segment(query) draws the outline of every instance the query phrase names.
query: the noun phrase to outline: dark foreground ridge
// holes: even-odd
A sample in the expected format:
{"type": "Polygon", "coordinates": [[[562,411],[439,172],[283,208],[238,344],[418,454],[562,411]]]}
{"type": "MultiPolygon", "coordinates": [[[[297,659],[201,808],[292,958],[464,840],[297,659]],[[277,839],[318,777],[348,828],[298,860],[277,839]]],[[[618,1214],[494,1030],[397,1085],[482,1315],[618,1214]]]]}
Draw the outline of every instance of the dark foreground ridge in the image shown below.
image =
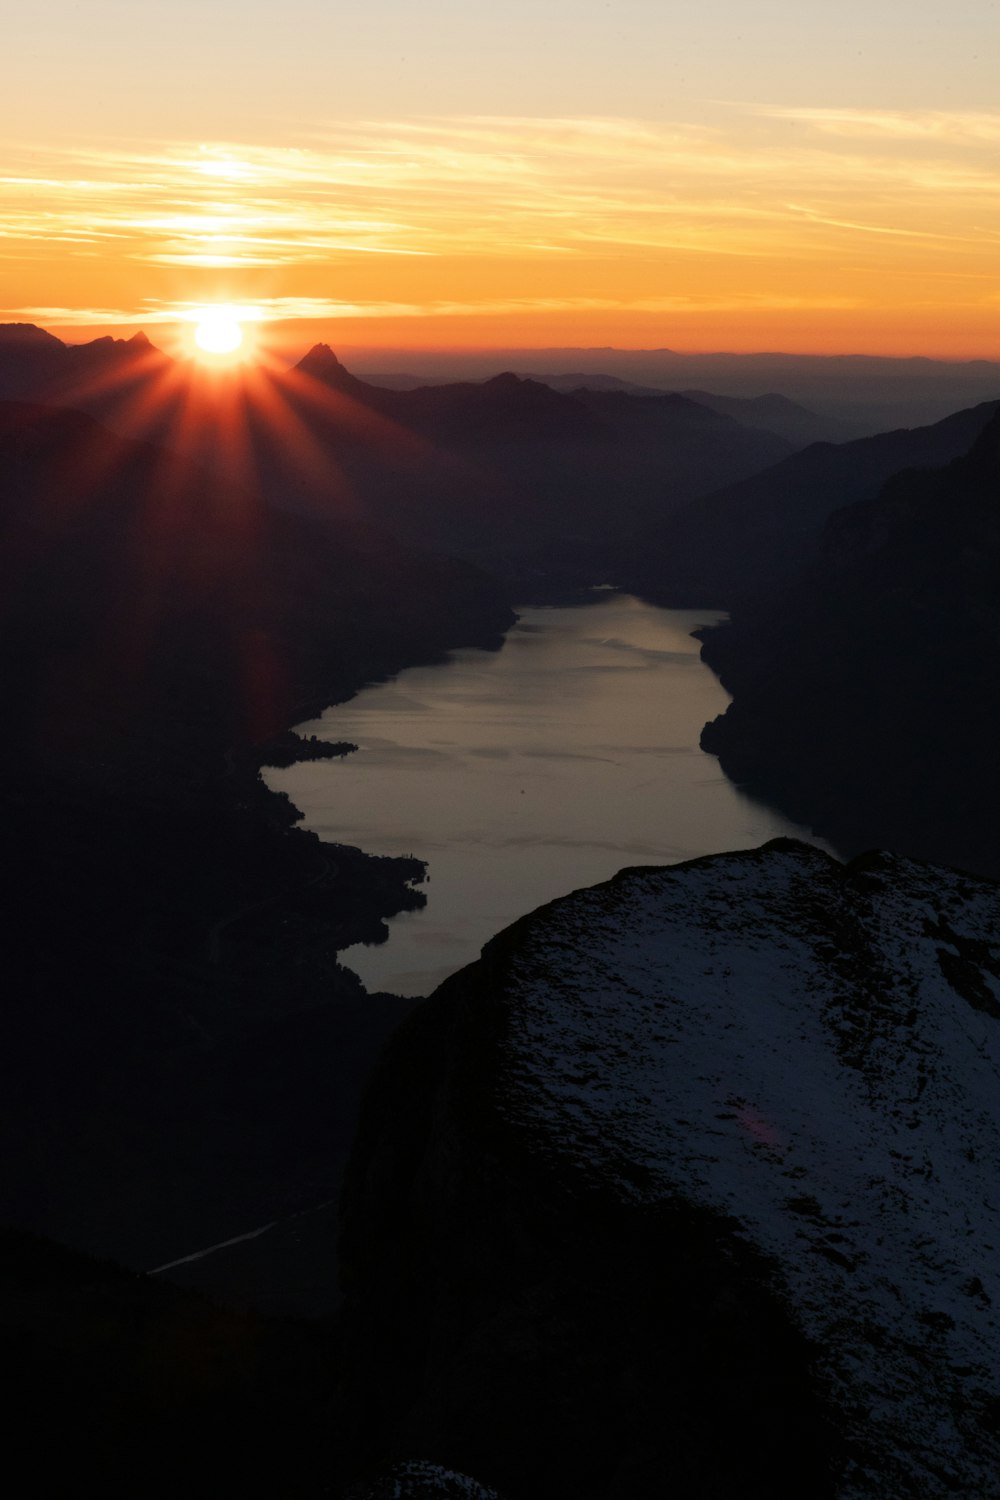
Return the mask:
{"type": "Polygon", "coordinates": [[[3,913],[5,1003],[0,1021],[0,1127],[15,1149],[3,1161],[0,1217],[144,1270],[334,1197],[365,1069],[405,1005],[369,998],[336,954],[354,941],[379,941],[386,916],[422,904],[420,861],[374,859],[293,828],[294,810],[262,785],[256,771],[270,757],[327,750],[280,736],[291,725],[378,678],[462,644],[497,645],[513,616],[500,588],[470,565],[407,548],[359,522],[282,514],[249,491],[153,444],[123,439],[79,412],[0,402],[0,669],[7,718],[0,748],[0,810],[11,883],[3,913]]]}
{"type": "Polygon", "coordinates": [[[357,1470],[418,1454],[518,1500],[619,1500],[639,1495],[878,1498],[998,1494],[997,1217],[993,1177],[1000,1129],[1000,887],[884,854],[841,865],[815,848],[780,840],[757,851],[711,857],[668,869],[637,869],[553,903],[512,926],[413,1015],[393,1041],[370,1090],[346,1196],[343,1256],[347,1305],[341,1417],[357,1470]]]}

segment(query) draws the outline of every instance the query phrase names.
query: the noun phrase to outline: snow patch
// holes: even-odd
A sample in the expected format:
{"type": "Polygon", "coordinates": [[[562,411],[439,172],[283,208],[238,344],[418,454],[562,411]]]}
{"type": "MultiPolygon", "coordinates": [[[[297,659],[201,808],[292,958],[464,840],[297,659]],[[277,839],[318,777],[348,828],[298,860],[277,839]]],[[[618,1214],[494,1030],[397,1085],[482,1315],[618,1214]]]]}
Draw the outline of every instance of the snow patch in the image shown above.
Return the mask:
{"type": "Polygon", "coordinates": [[[995,1003],[1000,973],[1000,886],[884,854],[843,866],[816,849],[781,841],[759,851],[717,856],[668,869],[636,869],[546,907],[530,919],[509,964],[501,1091],[507,1117],[529,1132],[536,1150],[636,1200],[681,1196],[738,1220],[743,1236],[777,1265],[791,1314],[822,1351],[821,1374],[855,1454],[841,1483],[842,1500],[892,1496],[1000,1496],[1000,1361],[997,1314],[1000,1303],[1000,1030],[995,1003]]]}

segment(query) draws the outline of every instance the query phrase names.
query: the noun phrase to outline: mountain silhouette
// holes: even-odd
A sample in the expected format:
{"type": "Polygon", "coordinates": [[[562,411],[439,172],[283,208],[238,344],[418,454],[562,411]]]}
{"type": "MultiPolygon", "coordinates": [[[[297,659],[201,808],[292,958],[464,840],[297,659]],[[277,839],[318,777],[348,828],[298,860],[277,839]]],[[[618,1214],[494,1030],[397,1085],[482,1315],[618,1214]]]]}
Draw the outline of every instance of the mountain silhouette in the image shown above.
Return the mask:
{"type": "Polygon", "coordinates": [[[941,465],[965,452],[1000,404],[996,400],[962,411],[928,427],[900,430],[839,444],[817,443],[748,478],[680,508],[659,526],[642,534],[634,580],[642,591],[661,602],[679,606],[728,608],[774,586],[814,558],[828,517],[843,506],[875,494],[891,475],[905,467],[941,465]]]}
{"type": "MultiPolygon", "coordinates": [[[[724,415],[730,416],[744,426],[769,432],[798,446],[817,441],[840,441],[852,435],[836,419],[822,416],[780,394],[768,393],[752,397],[726,396],[699,389],[686,389],[679,392],[671,392],[724,415]]],[[[619,392],[646,397],[661,396],[668,392],[601,372],[577,372],[557,375],[543,374],[533,376],[557,390],[572,394],[582,390],[619,392]]]]}
{"type": "Polygon", "coordinates": [[[999,875],[1000,790],[995,751],[1000,719],[1000,416],[996,411],[967,454],[938,470],[908,470],[892,478],[876,498],[844,508],[829,518],[817,559],[786,585],[734,612],[731,623],[705,634],[704,654],[735,698],[725,714],[705,728],[702,746],[719,755],[726,772],[756,794],[820,829],[847,853],[874,843],[993,876],[999,875]]]}
{"type": "MultiPolygon", "coordinates": [[[[785,441],[668,393],[634,401],[617,392],[565,394],[507,372],[487,380],[399,391],[371,385],[351,374],[327,345],[317,344],[293,370],[249,366],[205,376],[193,362],[173,362],[145,342],[105,340],[58,352],[44,336],[46,373],[26,370],[20,397],[83,409],[119,433],[178,450],[227,479],[262,492],[270,505],[290,511],[362,520],[383,526],[404,542],[450,552],[489,568],[523,593],[607,581],[623,535],[708,489],[744,477],[790,451],[785,441]]],[[[0,337],[0,359],[10,388],[18,356],[0,337]]]]}
{"type": "Polygon", "coordinates": [[[384,918],[421,905],[419,860],[374,858],[295,829],[295,811],[257,779],[269,738],[372,680],[462,645],[495,645],[514,617],[498,584],[464,562],[412,550],[358,520],[302,516],[271,509],[260,495],[153,443],[120,437],[82,412],[0,401],[0,663],[7,714],[0,749],[0,807],[10,888],[3,910],[5,1005],[0,1011],[0,1130],[19,1145],[4,1165],[3,1218],[145,1270],[220,1239],[282,1202],[292,1212],[334,1195],[364,1072],[402,1002],[371,1008],[359,982],[335,961],[343,947],[385,938],[384,918]]]}
{"type": "Polygon", "coordinates": [[[89,742],[101,764],[133,754],[142,762],[150,742],[169,743],[185,760],[241,739],[265,737],[286,726],[295,704],[364,680],[362,664],[401,662],[435,654],[455,642],[499,635],[510,617],[499,589],[466,565],[424,553],[416,555],[356,520],[298,516],[271,508],[260,497],[156,445],[120,438],[81,412],[0,402],[0,456],[4,674],[14,727],[6,748],[20,740],[25,756],[56,759],[62,735],[73,735],[80,767],[89,742]]]}

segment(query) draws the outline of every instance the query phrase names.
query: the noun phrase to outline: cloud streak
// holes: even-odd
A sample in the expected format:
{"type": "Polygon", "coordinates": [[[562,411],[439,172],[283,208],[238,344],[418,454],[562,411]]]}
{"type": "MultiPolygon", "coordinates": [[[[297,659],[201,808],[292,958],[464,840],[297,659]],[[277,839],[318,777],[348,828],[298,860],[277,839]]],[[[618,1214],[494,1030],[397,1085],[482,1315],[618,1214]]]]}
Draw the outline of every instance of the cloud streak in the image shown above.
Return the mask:
{"type": "Polygon", "coordinates": [[[995,166],[1000,114],[740,107],[712,126],[608,119],[455,118],[333,124],[291,146],[176,142],[6,150],[8,173],[0,178],[0,261],[0,297],[11,311],[57,323],[169,321],[184,303],[148,297],[149,278],[232,274],[237,294],[258,303],[267,318],[488,315],[505,310],[651,311],[861,306],[878,296],[873,277],[889,287],[899,256],[931,281],[987,275],[1000,231],[1000,185],[995,166]],[[18,261],[60,296],[16,294],[18,261]],[[118,268],[120,306],[94,295],[108,283],[110,265],[118,268]],[[343,296],[328,296],[331,275],[343,282],[343,296]]]}
{"type": "MultiPolygon", "coordinates": [[[[728,299],[669,297],[638,299],[616,298],[508,298],[465,301],[439,300],[416,303],[385,301],[351,302],[342,300],[305,297],[272,297],[235,309],[242,322],[256,322],[308,320],[313,322],[348,319],[446,317],[499,317],[519,313],[573,313],[642,312],[653,313],[783,311],[819,306],[829,309],[849,309],[860,305],[856,300],[832,295],[825,299],[747,295],[728,299]]],[[[204,302],[158,302],[147,298],[137,308],[77,307],[54,305],[28,305],[4,310],[5,314],[21,319],[36,320],[49,326],[99,326],[168,325],[197,320],[204,312],[204,302]]]]}

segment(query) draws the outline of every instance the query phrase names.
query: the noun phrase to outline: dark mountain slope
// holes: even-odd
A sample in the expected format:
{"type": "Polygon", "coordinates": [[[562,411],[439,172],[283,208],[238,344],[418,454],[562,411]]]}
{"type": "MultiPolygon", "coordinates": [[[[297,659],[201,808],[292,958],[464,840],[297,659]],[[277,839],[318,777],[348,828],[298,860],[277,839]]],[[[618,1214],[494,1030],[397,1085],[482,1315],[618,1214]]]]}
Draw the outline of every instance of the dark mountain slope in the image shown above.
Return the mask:
{"type": "Polygon", "coordinates": [[[789,451],[783,439],[747,428],[682,397],[668,394],[631,397],[620,391],[555,392],[543,383],[505,373],[486,381],[402,391],[374,388],[350,375],[328,349],[318,345],[292,373],[307,383],[286,388],[289,399],[329,451],[345,462],[355,491],[381,520],[406,539],[423,534],[439,548],[460,551],[508,577],[519,571],[521,584],[536,576],[598,582],[615,573],[622,531],[663,514],[716,482],[716,475],[751,473],[789,451]],[[362,422],[373,411],[393,426],[379,435],[362,436],[362,422]],[[320,398],[318,387],[351,401],[349,409],[320,398]]]}
{"type": "Polygon", "coordinates": [[[899,430],[840,444],[818,443],[745,480],[687,505],[642,536],[633,575],[638,588],[650,598],[675,606],[728,608],[760,591],[765,591],[814,559],[826,519],[838,508],[873,495],[890,476],[902,468],[939,466],[964,453],[998,408],[994,401],[957,413],[929,427],[899,430]]]}
{"type": "Polygon", "coordinates": [[[123,761],[133,740],[154,736],[190,758],[244,740],[262,739],[285,727],[295,706],[318,696],[333,699],[402,662],[431,658],[452,644],[496,640],[512,617],[496,585],[462,563],[407,551],[389,537],[355,522],[322,521],[278,512],[253,495],[149,443],[121,440],[81,413],[0,403],[0,532],[3,590],[0,618],[9,709],[26,754],[54,757],[63,733],[92,739],[102,755],[123,761]]]}
{"type": "Polygon", "coordinates": [[[735,697],[727,713],[706,728],[702,745],[719,755],[728,774],[768,800],[817,826],[848,852],[873,842],[991,874],[1000,874],[1000,794],[995,749],[1000,727],[1000,415],[995,415],[967,455],[941,470],[902,472],[875,499],[849,507],[830,518],[818,562],[791,585],[736,612],[731,624],[706,635],[704,653],[735,697]]]}
{"type": "Polygon", "coordinates": [[[449,979],[394,1037],[369,1090],[345,1197],[344,1430],[359,1467],[413,1454],[467,1474],[517,1500],[616,1500],[676,1495],[688,1500],[934,1500],[998,1494],[997,1204],[994,1189],[1000,1069],[1000,886],[881,853],[842,866],[817,849],[782,839],[759,850],[714,856],[667,869],[633,869],[539,909],[488,943],[480,960],[449,979]]]}
{"type": "Polygon", "coordinates": [[[273,1320],[217,1306],[196,1296],[26,1234],[0,1228],[0,1370],[4,1391],[5,1454],[11,1475],[21,1471],[30,1494],[69,1495],[81,1488],[81,1478],[108,1500],[167,1500],[181,1492],[197,1500],[238,1493],[249,1500],[272,1493],[304,1500],[327,1494],[335,1447],[326,1411],[332,1392],[329,1330],[273,1320]]]}
{"type": "Polygon", "coordinates": [[[458,645],[495,643],[513,616],[496,584],[464,563],[408,550],[368,527],[274,513],[255,495],[151,444],[121,439],[81,413],[10,403],[0,405],[0,661],[7,713],[0,749],[0,801],[9,884],[4,910],[4,998],[0,1016],[0,1124],[11,1149],[0,1172],[0,1217],[141,1267],[158,1264],[334,1196],[364,1070],[404,1005],[371,1001],[336,958],[340,948],[384,934],[383,917],[421,903],[419,861],[372,859],[293,829],[291,810],[256,779],[265,738],[370,680],[458,645]]]}

